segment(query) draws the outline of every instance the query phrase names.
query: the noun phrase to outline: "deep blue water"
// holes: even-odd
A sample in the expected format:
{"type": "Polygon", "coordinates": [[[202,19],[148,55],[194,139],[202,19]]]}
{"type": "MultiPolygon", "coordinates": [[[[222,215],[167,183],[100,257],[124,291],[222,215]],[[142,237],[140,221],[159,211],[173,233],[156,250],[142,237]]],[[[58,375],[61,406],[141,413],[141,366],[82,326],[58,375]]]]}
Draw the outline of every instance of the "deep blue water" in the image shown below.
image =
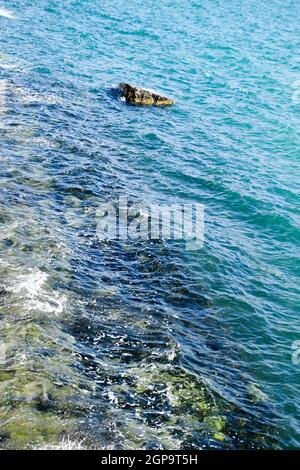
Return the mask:
{"type": "Polygon", "coordinates": [[[0,78],[2,82],[0,173],[0,341],[7,351],[0,364],[0,448],[62,446],[109,448],[291,448],[300,446],[299,366],[292,363],[292,343],[300,339],[299,298],[299,118],[300,104],[293,84],[300,78],[299,33],[300,10],[298,1],[238,1],[138,0],[94,1],[7,1],[0,3],[0,78]],[[96,235],[96,209],[100,203],[116,199],[120,193],[146,204],[200,203],[205,205],[205,244],[201,251],[188,251],[181,241],[145,242],[124,241],[100,242],[96,235]],[[167,109],[132,107],[120,100],[114,90],[121,80],[156,89],[176,99],[176,105],[167,109]]]}

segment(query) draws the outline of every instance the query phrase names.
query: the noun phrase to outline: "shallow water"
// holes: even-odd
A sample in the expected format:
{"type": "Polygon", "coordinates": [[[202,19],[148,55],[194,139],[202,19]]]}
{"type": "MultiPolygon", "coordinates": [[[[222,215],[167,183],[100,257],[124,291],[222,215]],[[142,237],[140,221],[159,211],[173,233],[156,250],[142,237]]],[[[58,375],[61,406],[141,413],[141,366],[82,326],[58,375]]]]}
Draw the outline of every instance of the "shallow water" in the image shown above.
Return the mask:
{"type": "Polygon", "coordinates": [[[110,2],[28,0],[25,5],[11,0],[0,6],[0,78],[4,84],[0,106],[1,161],[0,220],[0,342],[7,349],[0,365],[0,448],[216,448],[299,447],[299,366],[292,364],[292,342],[300,339],[298,266],[299,254],[299,109],[292,84],[299,78],[297,26],[300,12],[297,2],[270,1],[266,6],[257,1],[199,2],[177,1],[144,2],[142,9],[137,0],[110,2]],[[131,200],[166,204],[194,202],[205,204],[205,245],[201,251],[187,251],[183,242],[99,241],[96,235],[96,210],[100,203],[118,199],[118,194],[127,194],[131,200]],[[122,80],[159,90],[177,100],[175,106],[167,109],[134,108],[121,101],[112,90],[122,80]]]}

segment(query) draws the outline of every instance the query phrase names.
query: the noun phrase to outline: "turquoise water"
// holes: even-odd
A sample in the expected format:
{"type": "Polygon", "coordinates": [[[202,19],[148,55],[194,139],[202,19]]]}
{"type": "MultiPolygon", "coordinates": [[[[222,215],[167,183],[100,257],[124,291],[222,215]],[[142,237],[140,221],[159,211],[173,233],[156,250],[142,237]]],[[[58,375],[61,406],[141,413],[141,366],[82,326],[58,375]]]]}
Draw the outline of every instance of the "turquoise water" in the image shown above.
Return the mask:
{"type": "Polygon", "coordinates": [[[0,341],[7,351],[0,364],[0,448],[42,447],[182,449],[199,448],[294,448],[300,446],[299,365],[292,364],[292,343],[300,338],[299,301],[299,106],[293,85],[300,76],[298,24],[300,12],[298,1],[208,1],[169,0],[140,2],[136,1],[9,1],[0,4],[0,76],[2,83],[0,174],[0,341]],[[205,244],[201,251],[188,252],[182,242],[98,242],[95,215],[98,205],[123,193],[135,201],[169,204],[191,202],[205,204],[205,244]],[[126,105],[113,90],[121,80],[159,90],[177,100],[175,106],[167,109],[137,108],[126,105]]]}

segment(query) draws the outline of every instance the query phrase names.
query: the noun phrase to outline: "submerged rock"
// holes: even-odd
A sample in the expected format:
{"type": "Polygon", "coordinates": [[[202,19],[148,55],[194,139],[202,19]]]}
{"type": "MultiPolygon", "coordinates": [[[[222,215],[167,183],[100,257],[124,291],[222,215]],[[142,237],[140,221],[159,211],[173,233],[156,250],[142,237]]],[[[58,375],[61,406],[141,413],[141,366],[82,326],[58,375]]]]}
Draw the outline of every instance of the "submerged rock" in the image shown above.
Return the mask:
{"type": "Polygon", "coordinates": [[[123,95],[127,102],[134,105],[155,106],[168,106],[174,104],[173,100],[167,97],[158,94],[150,90],[142,89],[130,84],[122,83],[118,86],[123,93],[123,95]]]}

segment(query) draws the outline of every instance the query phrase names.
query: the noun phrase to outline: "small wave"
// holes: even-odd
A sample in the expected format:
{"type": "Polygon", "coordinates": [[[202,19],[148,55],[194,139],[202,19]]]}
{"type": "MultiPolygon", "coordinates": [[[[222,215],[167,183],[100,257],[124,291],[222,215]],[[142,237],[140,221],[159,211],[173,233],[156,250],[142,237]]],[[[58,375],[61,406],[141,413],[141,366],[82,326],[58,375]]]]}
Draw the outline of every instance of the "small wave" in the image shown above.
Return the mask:
{"type": "Polygon", "coordinates": [[[0,53],[0,69],[7,70],[12,70],[22,72],[30,66],[30,64],[23,60],[21,60],[13,55],[5,54],[0,53]]]}
{"type": "Polygon", "coordinates": [[[15,292],[26,291],[31,298],[37,296],[47,279],[47,274],[43,272],[39,271],[35,271],[37,272],[33,272],[28,275],[24,276],[20,276],[19,281],[15,288],[15,292]]]}
{"type": "Polygon", "coordinates": [[[61,99],[55,95],[51,94],[36,93],[18,86],[11,85],[11,90],[17,97],[20,102],[24,104],[37,104],[52,105],[56,105],[61,104],[61,99]]]}
{"type": "Polygon", "coordinates": [[[16,19],[16,18],[13,13],[9,10],[5,8],[0,8],[0,16],[10,19],[16,19]]]}
{"type": "MultiPolygon", "coordinates": [[[[17,143],[23,146],[37,147],[49,149],[50,148],[59,148],[59,144],[51,139],[46,137],[36,136],[39,130],[36,128],[29,129],[21,126],[14,128],[3,128],[2,132],[6,139],[14,140],[16,144],[17,143]]],[[[5,112],[6,109],[0,107],[0,114],[5,112]]]]}

